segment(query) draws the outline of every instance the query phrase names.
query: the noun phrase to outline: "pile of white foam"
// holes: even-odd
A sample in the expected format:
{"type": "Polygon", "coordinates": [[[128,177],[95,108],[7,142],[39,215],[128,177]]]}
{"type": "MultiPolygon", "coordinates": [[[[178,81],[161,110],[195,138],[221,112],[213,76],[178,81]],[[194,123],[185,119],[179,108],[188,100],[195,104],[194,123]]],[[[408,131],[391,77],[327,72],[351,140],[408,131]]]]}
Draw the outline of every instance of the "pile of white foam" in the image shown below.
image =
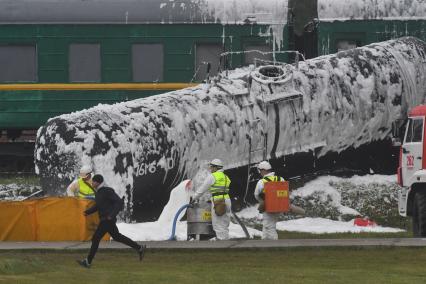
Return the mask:
{"type": "MultiPolygon", "coordinates": [[[[190,186],[190,180],[185,180],[172,190],[169,201],[164,208],[158,220],[154,222],[139,223],[133,224],[119,223],[118,225],[120,232],[134,240],[141,241],[158,241],[167,240],[172,236],[173,222],[176,215],[180,208],[189,203],[189,199],[191,195],[190,186]]],[[[175,238],[178,240],[187,240],[187,221],[180,221],[186,211],[184,209],[179,216],[176,225],[176,231],[175,238]]],[[[241,238],[245,237],[243,229],[238,225],[231,222],[230,227],[230,238],[241,238]]],[[[251,236],[260,236],[262,233],[255,229],[249,228],[249,232],[251,236]]]]}
{"type": "Polygon", "coordinates": [[[421,19],[426,19],[426,0],[318,0],[318,15],[320,20],[331,20],[372,19],[391,19],[400,20],[409,19],[411,20],[416,18],[421,19]]]}
{"type": "MultiPolygon", "coordinates": [[[[134,240],[141,241],[157,241],[168,240],[171,236],[173,225],[173,220],[176,214],[181,207],[188,203],[191,195],[190,180],[185,180],[173,189],[169,200],[158,220],[159,221],[133,224],[119,223],[118,225],[120,232],[134,240]]],[[[283,231],[303,232],[316,234],[329,233],[350,233],[371,232],[394,233],[404,231],[397,228],[381,227],[380,225],[363,227],[354,225],[354,220],[346,221],[339,221],[322,218],[316,218],[311,217],[285,221],[277,222],[277,229],[283,231]]],[[[298,189],[296,194],[303,195],[311,193],[316,190],[321,192],[328,193],[332,190],[326,181],[340,179],[342,178],[330,177],[320,177],[298,189]]],[[[347,180],[356,183],[384,183],[395,182],[395,176],[370,175],[363,177],[354,177],[347,180]]],[[[256,206],[252,206],[237,213],[238,216],[245,220],[252,220],[254,224],[261,225],[262,221],[262,214],[259,213],[256,206]]],[[[179,221],[183,217],[185,210],[180,215],[176,227],[176,239],[180,241],[187,240],[187,225],[186,221],[179,221]]],[[[245,235],[242,229],[238,224],[231,222],[230,227],[230,238],[244,238],[245,235]]],[[[248,227],[251,238],[261,236],[261,231],[248,227]]],[[[335,201],[338,202],[337,196],[335,201]]]]}

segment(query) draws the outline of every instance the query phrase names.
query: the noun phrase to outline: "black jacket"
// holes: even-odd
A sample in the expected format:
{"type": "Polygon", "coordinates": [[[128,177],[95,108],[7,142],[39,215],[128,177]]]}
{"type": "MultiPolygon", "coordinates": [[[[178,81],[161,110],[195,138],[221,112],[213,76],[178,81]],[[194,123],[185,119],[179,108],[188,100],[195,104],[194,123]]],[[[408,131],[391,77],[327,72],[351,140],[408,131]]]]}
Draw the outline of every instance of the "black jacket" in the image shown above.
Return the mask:
{"type": "Polygon", "coordinates": [[[106,220],[109,218],[116,221],[116,216],[123,208],[123,202],[113,189],[109,187],[101,187],[96,190],[95,195],[95,199],[96,205],[86,210],[85,213],[89,215],[97,211],[98,211],[100,220],[106,220]]]}

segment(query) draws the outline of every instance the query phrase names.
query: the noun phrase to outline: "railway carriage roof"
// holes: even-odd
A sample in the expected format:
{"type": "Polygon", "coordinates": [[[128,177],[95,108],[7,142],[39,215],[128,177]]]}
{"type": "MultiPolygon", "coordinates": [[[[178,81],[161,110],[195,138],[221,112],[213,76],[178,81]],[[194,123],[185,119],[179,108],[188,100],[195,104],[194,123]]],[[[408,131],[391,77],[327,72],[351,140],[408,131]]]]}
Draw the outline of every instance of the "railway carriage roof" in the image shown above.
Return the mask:
{"type": "Polygon", "coordinates": [[[426,19],[426,0],[318,0],[318,16],[321,21],[334,20],[367,19],[426,19]]]}
{"type": "Polygon", "coordinates": [[[285,24],[287,16],[287,0],[264,0],[260,1],[246,0],[231,1],[227,0],[0,0],[0,23],[46,23],[50,24],[59,23],[113,23],[117,24],[158,23],[164,24],[171,23],[217,23],[238,24],[255,22],[262,24],[285,24]]]}
{"type": "MultiPolygon", "coordinates": [[[[0,23],[46,23],[50,24],[61,23],[89,23],[140,24],[150,23],[155,24],[204,23],[240,24],[245,23],[253,23],[282,25],[286,24],[288,11],[287,7],[290,0],[240,0],[236,1],[224,0],[0,0],[0,23]]],[[[426,19],[426,0],[311,0],[317,2],[318,12],[318,18],[322,21],[361,19],[426,19]]]]}

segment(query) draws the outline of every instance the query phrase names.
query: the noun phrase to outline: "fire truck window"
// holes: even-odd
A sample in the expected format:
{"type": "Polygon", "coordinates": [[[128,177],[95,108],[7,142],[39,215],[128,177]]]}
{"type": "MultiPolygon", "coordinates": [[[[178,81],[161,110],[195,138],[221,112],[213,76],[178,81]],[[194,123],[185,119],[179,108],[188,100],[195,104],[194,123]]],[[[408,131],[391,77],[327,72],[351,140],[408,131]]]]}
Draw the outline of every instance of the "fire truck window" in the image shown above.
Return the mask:
{"type": "Polygon", "coordinates": [[[406,139],[405,143],[418,142],[422,142],[423,124],[423,119],[410,119],[408,122],[406,139]]]}
{"type": "Polygon", "coordinates": [[[417,120],[413,120],[413,138],[412,142],[422,142],[423,124],[423,120],[421,119],[415,119],[417,120]]]}

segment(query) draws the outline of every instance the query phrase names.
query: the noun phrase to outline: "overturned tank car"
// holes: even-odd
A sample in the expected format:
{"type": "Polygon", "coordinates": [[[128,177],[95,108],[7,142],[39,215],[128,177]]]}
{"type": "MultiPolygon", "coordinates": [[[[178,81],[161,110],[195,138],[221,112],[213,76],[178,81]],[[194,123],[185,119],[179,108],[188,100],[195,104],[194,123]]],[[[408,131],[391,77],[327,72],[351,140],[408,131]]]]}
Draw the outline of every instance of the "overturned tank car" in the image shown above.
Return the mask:
{"type": "Polygon", "coordinates": [[[232,179],[231,192],[234,196],[246,196],[247,168],[263,159],[269,159],[280,174],[289,177],[337,165],[359,161],[358,169],[371,170],[374,164],[386,165],[390,150],[389,136],[393,122],[406,115],[408,109],[424,101],[426,94],[426,43],[414,38],[407,37],[358,48],[289,65],[276,63],[268,66],[251,66],[220,74],[209,82],[195,87],[113,105],[101,105],[85,110],[52,118],[38,130],[35,153],[36,169],[41,178],[43,188],[53,195],[61,195],[82,164],[91,164],[96,173],[102,173],[108,182],[126,201],[128,212],[133,220],[155,219],[167,201],[171,189],[184,178],[191,177],[212,158],[222,158],[232,179]]]}

